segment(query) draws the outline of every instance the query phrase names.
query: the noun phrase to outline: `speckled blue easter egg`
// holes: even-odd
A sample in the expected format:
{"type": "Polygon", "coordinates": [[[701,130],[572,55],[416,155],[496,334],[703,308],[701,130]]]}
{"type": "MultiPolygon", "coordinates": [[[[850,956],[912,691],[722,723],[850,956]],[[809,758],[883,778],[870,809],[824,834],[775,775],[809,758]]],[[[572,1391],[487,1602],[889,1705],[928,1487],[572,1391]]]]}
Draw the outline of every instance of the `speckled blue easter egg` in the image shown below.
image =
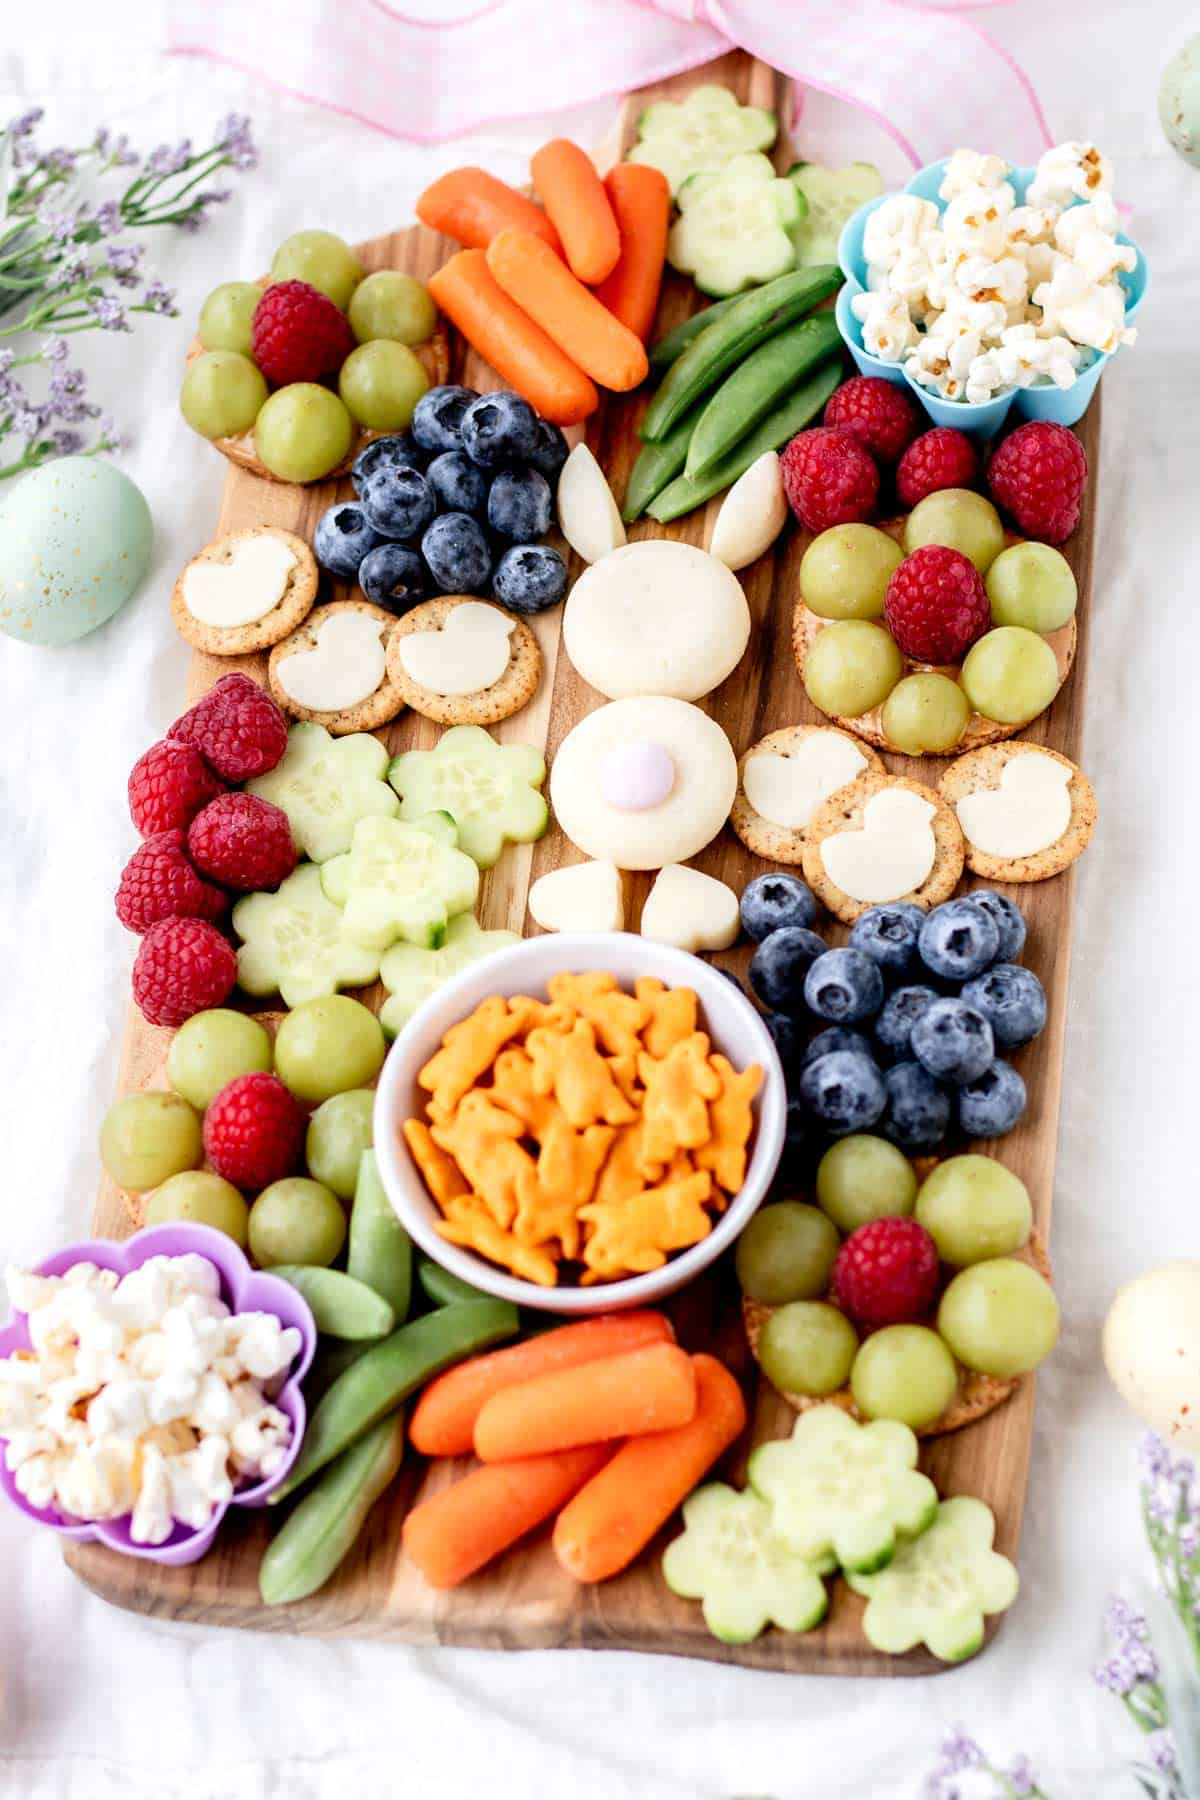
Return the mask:
{"type": "Polygon", "coordinates": [[[1167,65],[1162,78],[1158,99],[1160,121],[1170,144],[1190,164],[1200,167],[1200,34],[1188,40],[1167,65]]]}
{"type": "Polygon", "coordinates": [[[52,461],[14,481],[9,492],[0,491],[0,630],[22,642],[53,646],[80,639],[110,619],[136,591],[146,574],[151,555],[152,519],[141,489],[110,463],[95,458],[67,457],[52,461]]]}

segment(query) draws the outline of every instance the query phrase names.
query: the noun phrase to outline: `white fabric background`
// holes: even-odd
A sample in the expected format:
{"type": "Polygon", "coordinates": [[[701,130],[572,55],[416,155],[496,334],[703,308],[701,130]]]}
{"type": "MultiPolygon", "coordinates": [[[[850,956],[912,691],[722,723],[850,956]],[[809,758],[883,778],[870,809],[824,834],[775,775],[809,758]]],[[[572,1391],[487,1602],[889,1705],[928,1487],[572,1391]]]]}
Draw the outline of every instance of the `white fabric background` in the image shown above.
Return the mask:
{"type": "MultiPolygon", "coordinates": [[[[994,1647],[980,1661],[926,1683],[789,1678],[623,1654],[438,1652],[242,1635],[145,1621],[107,1608],[65,1573],[53,1538],[0,1511],[0,1792],[27,1800],[268,1800],[405,1795],[522,1800],[546,1791],[584,1800],[896,1799],[916,1794],[944,1729],[961,1720],[1001,1759],[1027,1748],[1055,1799],[1131,1795],[1119,1706],[1089,1686],[1105,1594],[1143,1565],[1133,1466],[1137,1429],[1106,1385],[1098,1357],[1099,1325],[1116,1284],[1150,1262],[1195,1253],[1195,903],[1200,860],[1195,832],[1195,532],[1200,416],[1196,234],[1200,179],[1164,146],[1153,105],[1160,67],[1196,20],[1177,0],[1020,0],[988,12],[987,25],[1028,63],[1058,135],[1095,137],[1113,157],[1154,277],[1138,343],[1107,375],[1086,762],[1100,797],[1101,825],[1080,882],[1053,1248],[1068,1327],[1041,1380],[1019,1602],[994,1647]]],[[[55,138],[84,141],[101,121],[145,144],[204,132],[230,107],[253,113],[265,160],[203,236],[155,239],[158,272],[181,288],[180,321],[140,320],[134,337],[83,339],[99,390],[137,437],[123,464],[148,494],[158,530],[153,573],[139,599],[96,637],[55,653],[0,643],[0,902],[4,939],[0,1055],[4,1118],[0,1254],[30,1260],[86,1230],[96,1178],[95,1143],[126,1012],[132,943],[113,918],[110,895],[133,838],[123,802],[128,767],[178,712],[188,652],[171,627],[167,597],[177,568],[208,538],[224,467],[178,420],[180,356],[201,298],[217,281],[260,271],[279,238],[302,224],[329,225],[355,240],[407,219],[417,191],[438,170],[471,159],[518,180],[545,120],[423,152],[284,98],[202,60],[165,60],[153,0],[38,0],[0,26],[0,87],[7,112],[44,103],[55,138]]],[[[799,142],[809,157],[867,156],[901,176],[890,146],[848,110],[812,97],[799,142]]],[[[601,104],[553,123],[586,142],[603,130],[611,109],[601,104]]]]}

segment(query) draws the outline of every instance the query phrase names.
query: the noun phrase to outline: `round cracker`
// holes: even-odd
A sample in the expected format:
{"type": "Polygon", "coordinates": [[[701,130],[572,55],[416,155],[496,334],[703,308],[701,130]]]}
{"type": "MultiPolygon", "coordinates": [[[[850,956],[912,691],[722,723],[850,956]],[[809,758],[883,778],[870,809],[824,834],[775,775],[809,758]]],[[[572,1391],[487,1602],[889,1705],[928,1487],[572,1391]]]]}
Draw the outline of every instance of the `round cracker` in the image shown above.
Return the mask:
{"type": "Polygon", "coordinates": [[[525,621],[493,601],[470,595],[441,595],[417,605],[397,619],[387,643],[387,677],[410,709],[427,718],[443,725],[468,724],[490,726],[518,712],[533,696],[540,680],[542,659],[537,640],[525,621]],[[488,605],[512,622],[509,663],[500,679],[485,689],[465,695],[442,695],[420,685],[407,674],[399,653],[400,640],[408,635],[442,629],[453,610],[468,601],[488,605]]]}
{"type": "Polygon", "coordinates": [[[319,577],[317,564],[309,544],[298,536],[275,526],[254,526],[232,532],[208,545],[194,556],[177,577],[172,594],[172,618],[179,633],[192,647],[214,656],[240,656],[271,648],[295,630],[307,616],[315,603],[319,577]],[[188,608],[184,595],[184,581],[189,569],[197,562],[229,562],[235,546],[243,539],[271,535],[283,541],[296,557],[296,564],[288,576],[283,595],[271,611],[258,620],[244,625],[225,627],[209,625],[196,618],[188,608]]]}
{"type": "Polygon", "coordinates": [[[1067,790],[1072,813],[1066,830],[1057,842],[1038,852],[1020,858],[1002,858],[975,848],[964,832],[966,862],[971,871],[988,880],[1010,883],[1037,882],[1061,873],[1083,853],[1092,838],[1097,818],[1096,798],[1091,783],[1078,766],[1052,748],[1024,740],[980,748],[955,760],[939,779],[939,791],[952,808],[965,795],[996,787],[1006,763],[1021,755],[1036,752],[1052,759],[1073,772],[1067,790]]]}
{"type": "MultiPolygon", "coordinates": [[[[323,621],[333,613],[349,611],[365,613],[391,630],[397,623],[395,616],[365,600],[343,600],[315,607],[301,625],[272,649],[268,666],[268,682],[272,696],[283,711],[292,717],[318,723],[335,736],[376,730],[396,717],[404,708],[404,700],[386,672],[375,692],[353,706],[332,713],[305,708],[289,696],[277,679],[278,662],[294,652],[315,648],[317,634],[323,621]]],[[[385,658],[389,639],[384,637],[385,658]]]]}
{"type": "Polygon", "coordinates": [[[769,752],[785,756],[807,738],[818,733],[831,731],[852,741],[866,759],[867,767],[863,772],[885,773],[884,765],[871,746],[846,731],[837,731],[831,726],[798,724],[772,732],[745,751],[738,763],[738,787],[730,815],[730,825],[741,841],[752,853],[778,864],[800,865],[808,828],[787,828],[760,816],[749,803],[742,780],[747,759],[758,753],[769,752]]]}
{"type": "Polygon", "coordinates": [[[888,904],[913,903],[928,910],[952,896],[962,874],[965,857],[964,837],[953,810],[936,790],[906,778],[871,772],[842,788],[823,803],[807,827],[802,859],[804,878],[828,911],[847,924],[852,924],[875,903],[859,901],[843,891],[828,875],[819,849],[824,839],[849,829],[862,828],[862,808],[871,797],[886,788],[899,787],[917,794],[936,808],[931,827],[935,842],[934,866],[920,888],[896,898],[888,904]]]}
{"type": "MultiPolygon", "coordinates": [[[[949,1407],[933,1423],[917,1429],[916,1436],[923,1438],[938,1436],[960,1429],[981,1419],[1009,1398],[1018,1388],[1023,1377],[1001,1379],[959,1366],[959,1388],[949,1407]]],[[[864,1420],[847,1385],[826,1396],[796,1394],[781,1390],[782,1397],[800,1414],[823,1404],[833,1404],[859,1422],[864,1420]]],[[[775,1308],[744,1297],[742,1302],[744,1327],[749,1346],[757,1361],[759,1337],[764,1324],[775,1308]]],[[[1044,1239],[1035,1227],[1027,1244],[1015,1253],[1016,1258],[1031,1265],[1051,1284],[1052,1270],[1044,1239]]],[[[824,1297],[831,1304],[836,1304],[830,1293],[824,1297]]]]}

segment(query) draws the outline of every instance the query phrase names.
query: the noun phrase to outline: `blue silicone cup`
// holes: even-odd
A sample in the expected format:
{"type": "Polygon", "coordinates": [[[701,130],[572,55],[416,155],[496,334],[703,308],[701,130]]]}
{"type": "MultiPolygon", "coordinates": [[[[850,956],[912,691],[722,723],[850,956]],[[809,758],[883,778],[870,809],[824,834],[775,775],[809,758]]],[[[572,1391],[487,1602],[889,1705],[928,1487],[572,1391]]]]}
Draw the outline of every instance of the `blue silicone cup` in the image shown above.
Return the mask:
{"type": "MultiPolygon", "coordinates": [[[[846,280],[836,300],[835,315],[843,339],[860,373],[908,386],[935,425],[953,427],[981,440],[997,434],[1011,410],[1025,419],[1047,420],[1066,426],[1075,425],[1087,410],[1105,367],[1115,353],[1093,353],[1093,360],[1080,370],[1070,388],[1063,389],[1049,383],[1006,391],[983,403],[945,400],[908,376],[902,366],[884,361],[864,349],[861,325],[851,309],[852,299],[866,290],[866,263],[863,246],[867,217],[890,196],[882,195],[862,205],[845,224],[839,238],[838,261],[846,280]]],[[[1119,242],[1133,247],[1138,258],[1134,270],[1118,274],[1126,295],[1126,321],[1132,323],[1141,307],[1149,286],[1149,269],[1141,249],[1123,232],[1117,233],[1119,242]]],[[[934,202],[943,213],[946,208],[938,193],[949,159],[942,159],[919,170],[901,191],[934,202]]],[[[1013,168],[1008,178],[1015,189],[1017,204],[1022,204],[1035,172],[1033,167],[1013,168]]]]}

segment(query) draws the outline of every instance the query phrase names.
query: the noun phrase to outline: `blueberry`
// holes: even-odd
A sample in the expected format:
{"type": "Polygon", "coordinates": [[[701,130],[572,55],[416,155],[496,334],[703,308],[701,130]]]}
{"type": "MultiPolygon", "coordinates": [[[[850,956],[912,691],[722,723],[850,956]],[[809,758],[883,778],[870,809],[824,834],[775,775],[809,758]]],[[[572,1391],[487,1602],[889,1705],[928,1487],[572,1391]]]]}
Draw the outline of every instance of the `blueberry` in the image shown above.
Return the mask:
{"type": "Polygon", "coordinates": [[[528,458],[529,463],[554,486],[569,453],[569,448],[562,429],[546,420],[538,419],[538,439],[528,458]]]}
{"type": "Polygon", "coordinates": [[[382,537],[416,543],[435,516],[435,500],[425,476],[414,468],[384,464],[369,478],[361,493],[361,503],[368,521],[382,537]]]}
{"type": "Polygon", "coordinates": [[[487,520],[492,532],[519,545],[534,544],[549,531],[552,517],[552,498],[549,483],[534,469],[517,470],[501,470],[493,479],[487,499],[487,520]]]}
{"type": "Polygon", "coordinates": [[[749,984],[760,1002],[771,1011],[782,1012],[793,1018],[804,1017],[804,981],[810,965],[827,950],[824,940],[812,931],[798,927],[785,927],[773,932],[761,941],[751,959],[748,971],[749,984]]]}
{"type": "Polygon", "coordinates": [[[351,503],[338,503],[328,508],[321,516],[313,536],[313,549],[320,566],[338,579],[354,580],[364,556],[381,541],[380,535],[369,522],[362,507],[351,503]]]}
{"type": "Polygon", "coordinates": [[[811,1112],[834,1134],[839,1136],[869,1130],[883,1112],[886,1102],[884,1080],[875,1063],[869,1058],[845,1051],[836,1051],[811,1061],[802,1071],[799,1084],[800,1096],[811,1112]]]}
{"type": "Polygon", "coordinates": [[[482,526],[466,513],[454,511],[441,514],[433,520],[421,539],[421,551],[435,583],[444,592],[469,594],[486,592],[492,573],[492,557],[482,526]]]}
{"type": "Polygon", "coordinates": [[[1013,1129],[1023,1115],[1026,1105],[1026,1088],[1023,1079],[1011,1065],[1002,1059],[995,1059],[978,1078],[960,1088],[958,1096],[958,1118],[961,1129],[968,1137],[985,1138],[1001,1136],[1013,1129]]]}
{"type": "Polygon", "coordinates": [[[763,1022],[771,1036],[786,1074],[800,1062],[802,1049],[800,1031],[796,1021],[787,1015],[779,1012],[769,1012],[763,1016],[763,1022]]]}
{"type": "Polygon", "coordinates": [[[839,1051],[848,1052],[875,1060],[874,1051],[869,1041],[863,1034],[845,1027],[831,1026],[816,1034],[804,1050],[803,1061],[805,1065],[824,1055],[839,1051]]]}
{"type": "Polygon", "coordinates": [[[871,957],[888,979],[901,979],[916,972],[918,966],[917,939],[927,916],[922,909],[910,903],[874,906],[861,915],[852,927],[849,944],[871,957]]]}
{"type": "Polygon", "coordinates": [[[975,1081],[992,1062],[995,1046],[991,1025],[981,1012],[960,998],[942,997],[928,1006],[912,1028],[910,1042],[911,1052],[934,1078],[959,1085],[975,1081]]]}
{"type": "Polygon", "coordinates": [[[461,449],[441,453],[429,464],[426,475],[439,510],[466,512],[482,520],[486,516],[488,487],[487,478],[461,449]]]}
{"type": "Polygon", "coordinates": [[[907,1154],[924,1154],[936,1150],[944,1140],[950,1127],[952,1107],[949,1093],[916,1061],[902,1061],[886,1071],[884,1076],[887,1104],[878,1126],[879,1132],[907,1154]]]}
{"type": "Polygon", "coordinates": [[[444,385],[428,389],[416,403],[411,423],[411,433],[417,444],[430,455],[462,447],[462,421],[468,407],[479,397],[476,389],[456,385],[444,385]]]}
{"type": "Polygon", "coordinates": [[[887,998],[875,1022],[875,1036],[895,1061],[911,1057],[911,1033],[916,1022],[939,996],[932,987],[917,984],[897,988],[887,998]]]}
{"type": "Polygon", "coordinates": [[[850,948],[829,949],[813,963],[806,976],[804,994],[809,1009],[819,1017],[835,1023],[856,1023],[874,1015],[882,1005],[884,991],[882,975],[877,964],[862,951],[850,948]]]}
{"type": "Polygon", "coordinates": [[[463,447],[474,462],[482,468],[492,470],[529,461],[539,442],[539,418],[529,403],[518,395],[507,391],[497,391],[484,394],[473,400],[461,417],[461,438],[463,447]]]}
{"type": "Polygon", "coordinates": [[[368,443],[359,454],[352,467],[351,480],[355,493],[361,496],[365,487],[374,474],[386,467],[412,467],[420,471],[427,460],[427,454],[417,443],[411,432],[406,432],[377,438],[368,443]]]}
{"type": "Polygon", "coordinates": [[[964,986],[961,996],[985,1015],[991,1024],[996,1045],[1005,1050],[1015,1049],[1037,1037],[1044,1028],[1048,1011],[1045,993],[1041,982],[1033,972],[1017,964],[1000,963],[964,986]]]}
{"type": "Polygon", "coordinates": [[[428,596],[428,574],[420,555],[410,546],[383,541],[364,558],[358,572],[359,585],[367,599],[399,616],[428,596]]]}
{"type": "Polygon", "coordinates": [[[815,1148],[818,1135],[817,1129],[805,1103],[796,1096],[788,1100],[786,1111],[784,1142],[779,1169],[780,1175],[795,1177],[815,1148]]]}
{"type": "Polygon", "coordinates": [[[559,552],[549,545],[515,545],[504,552],[496,566],[494,581],[494,594],[505,606],[518,613],[533,614],[555,605],[565,595],[567,584],[567,568],[559,552]]]}
{"type": "Polygon", "coordinates": [[[1019,957],[1024,947],[1027,933],[1025,920],[1019,908],[1009,897],[991,890],[976,890],[964,897],[972,904],[983,909],[992,917],[998,928],[1000,936],[998,959],[1003,962],[1013,962],[1019,957]]]}
{"type": "Polygon", "coordinates": [[[812,928],[818,909],[816,899],[807,884],[797,876],[789,873],[761,874],[753,879],[743,889],[740,902],[741,924],[747,935],[755,942],[760,942],[772,932],[785,927],[812,928]]]}
{"type": "Polygon", "coordinates": [[[954,981],[965,981],[980,973],[994,962],[999,954],[1000,934],[998,925],[990,913],[964,897],[946,902],[927,915],[919,935],[919,952],[924,963],[935,975],[954,981]]]}

